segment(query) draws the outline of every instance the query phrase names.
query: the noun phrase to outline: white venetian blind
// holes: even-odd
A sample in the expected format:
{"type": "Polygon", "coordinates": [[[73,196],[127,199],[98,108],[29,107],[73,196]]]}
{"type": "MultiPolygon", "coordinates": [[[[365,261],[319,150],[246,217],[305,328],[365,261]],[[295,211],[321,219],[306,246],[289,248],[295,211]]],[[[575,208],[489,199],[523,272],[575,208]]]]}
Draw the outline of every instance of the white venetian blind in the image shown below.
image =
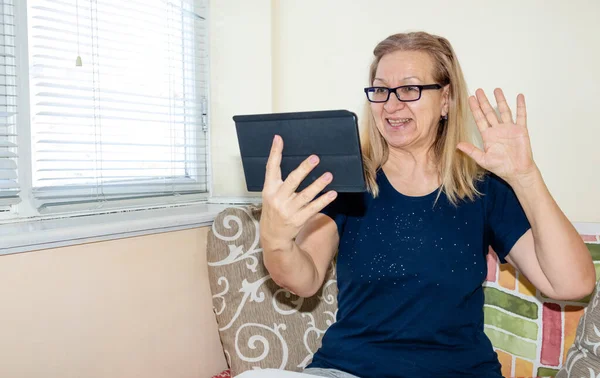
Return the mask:
{"type": "Polygon", "coordinates": [[[10,206],[19,202],[19,187],[17,179],[16,148],[16,66],[15,37],[15,13],[13,0],[0,0],[0,23],[0,212],[10,211],[10,206]]]}
{"type": "Polygon", "coordinates": [[[64,204],[159,196],[181,196],[207,192],[207,52],[207,0],[28,0],[28,24],[32,127],[33,194],[40,207],[64,204]]]}

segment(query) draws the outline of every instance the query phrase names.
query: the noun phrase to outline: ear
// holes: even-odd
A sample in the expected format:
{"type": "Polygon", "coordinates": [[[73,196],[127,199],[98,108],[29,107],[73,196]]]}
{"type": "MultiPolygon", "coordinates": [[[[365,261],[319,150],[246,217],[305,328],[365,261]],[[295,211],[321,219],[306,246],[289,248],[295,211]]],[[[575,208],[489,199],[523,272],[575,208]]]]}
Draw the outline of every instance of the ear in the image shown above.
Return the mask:
{"type": "Polygon", "coordinates": [[[442,88],[442,102],[441,115],[444,117],[448,115],[449,109],[450,100],[449,95],[450,89],[450,85],[448,84],[442,88]]]}

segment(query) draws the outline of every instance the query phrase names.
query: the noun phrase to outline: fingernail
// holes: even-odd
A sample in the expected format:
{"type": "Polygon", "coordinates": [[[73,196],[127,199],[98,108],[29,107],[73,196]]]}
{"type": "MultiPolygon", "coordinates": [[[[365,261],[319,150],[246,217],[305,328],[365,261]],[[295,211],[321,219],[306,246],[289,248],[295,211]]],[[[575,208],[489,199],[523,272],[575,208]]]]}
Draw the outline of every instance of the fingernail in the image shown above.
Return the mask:
{"type": "Polygon", "coordinates": [[[328,194],[329,198],[335,198],[337,196],[337,192],[333,191],[328,194]]]}
{"type": "Polygon", "coordinates": [[[279,135],[275,135],[273,141],[273,142],[277,142],[279,138],[279,135]]]}
{"type": "Polygon", "coordinates": [[[311,162],[309,163],[316,164],[318,161],[318,157],[316,155],[312,155],[314,156],[311,156],[309,161],[311,162]]]}
{"type": "Polygon", "coordinates": [[[332,174],[328,172],[323,176],[323,180],[326,182],[329,182],[332,178],[332,174]]]}

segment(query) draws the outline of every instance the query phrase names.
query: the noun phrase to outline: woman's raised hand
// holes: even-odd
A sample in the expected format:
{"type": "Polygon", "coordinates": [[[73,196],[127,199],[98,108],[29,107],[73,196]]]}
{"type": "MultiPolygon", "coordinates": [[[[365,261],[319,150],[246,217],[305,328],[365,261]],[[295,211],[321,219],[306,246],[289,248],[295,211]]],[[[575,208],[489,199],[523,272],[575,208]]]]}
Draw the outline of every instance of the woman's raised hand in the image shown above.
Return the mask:
{"type": "Polygon", "coordinates": [[[296,189],[319,162],[319,158],[314,155],[310,156],[288,175],[285,181],[282,181],[280,164],[282,159],[283,143],[282,137],[275,135],[266,168],[265,180],[262,195],[263,204],[260,225],[261,243],[264,248],[276,249],[285,248],[292,243],[305,223],[312,217],[334,200],[338,194],[334,191],[330,191],[315,199],[315,198],[333,179],[332,174],[327,172],[309,186],[297,194],[296,189]]]}
{"type": "Polygon", "coordinates": [[[499,117],[490,104],[483,90],[478,88],[476,95],[469,98],[469,104],[482,138],[484,147],[483,151],[469,143],[463,142],[459,143],[457,147],[472,158],[482,167],[502,178],[511,185],[518,183],[522,184],[533,174],[537,173],[537,167],[533,161],[532,152],[527,126],[527,118],[525,100],[521,93],[517,97],[516,124],[513,120],[511,111],[501,89],[496,89],[494,93],[500,115],[499,117]]]}

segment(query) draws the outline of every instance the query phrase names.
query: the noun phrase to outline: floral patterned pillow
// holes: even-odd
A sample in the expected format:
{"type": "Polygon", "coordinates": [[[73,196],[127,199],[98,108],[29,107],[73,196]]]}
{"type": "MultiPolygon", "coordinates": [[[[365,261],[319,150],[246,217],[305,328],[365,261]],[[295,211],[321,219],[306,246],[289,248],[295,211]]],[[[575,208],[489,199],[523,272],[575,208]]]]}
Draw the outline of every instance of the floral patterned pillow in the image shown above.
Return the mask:
{"type": "Polygon", "coordinates": [[[273,282],[262,262],[262,249],[259,243],[260,207],[230,207],[218,215],[208,236],[208,248],[207,253],[209,276],[213,298],[213,303],[224,351],[233,376],[247,370],[259,368],[273,368],[300,371],[309,364],[314,353],[321,346],[321,337],[329,326],[335,322],[337,310],[337,284],[333,263],[321,291],[311,298],[301,298],[280,287],[273,282]]]}

